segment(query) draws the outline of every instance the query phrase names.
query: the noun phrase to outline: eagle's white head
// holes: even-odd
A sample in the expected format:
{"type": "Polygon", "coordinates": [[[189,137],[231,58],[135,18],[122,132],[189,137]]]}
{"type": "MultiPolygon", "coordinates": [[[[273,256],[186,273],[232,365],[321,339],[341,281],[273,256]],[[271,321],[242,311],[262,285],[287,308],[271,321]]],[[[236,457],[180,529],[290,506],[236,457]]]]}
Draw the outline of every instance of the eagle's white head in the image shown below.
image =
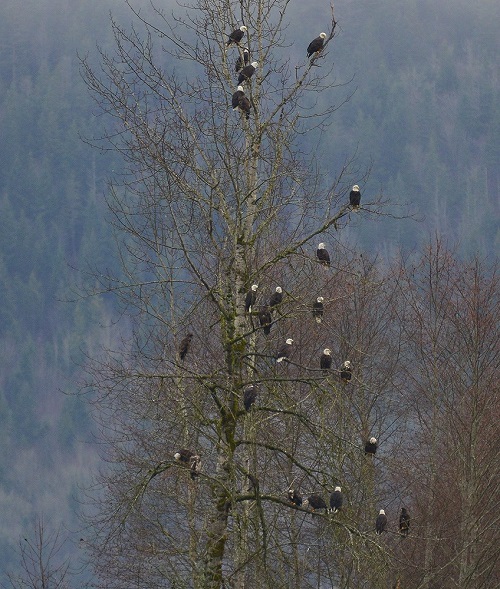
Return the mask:
{"type": "Polygon", "coordinates": [[[293,343],[293,339],[292,338],[288,338],[287,340],[286,338],[286,344],[291,345],[293,343]]]}
{"type": "Polygon", "coordinates": [[[352,189],[354,191],[359,191],[359,187],[358,185],[354,185],[352,189]]]}
{"type": "Polygon", "coordinates": [[[385,512],[382,508],[379,513],[379,515],[385,515],[385,512]]]}
{"type": "Polygon", "coordinates": [[[320,38],[325,39],[327,36],[328,35],[324,32],[321,32],[319,36],[320,38]]]}
{"type": "Polygon", "coordinates": [[[253,284],[251,287],[251,290],[255,292],[258,288],[258,285],[257,284],[253,284]]]}
{"type": "Polygon", "coordinates": [[[325,299],[321,296],[319,296],[318,298],[317,296],[317,301],[318,303],[322,303],[324,300],[325,299]]]}
{"type": "Polygon", "coordinates": [[[351,368],[351,364],[349,360],[347,360],[344,362],[344,366],[347,370],[347,368],[351,368]]]}
{"type": "Polygon", "coordinates": [[[178,461],[179,459],[180,461],[181,456],[182,455],[178,452],[177,451],[174,455],[174,459],[178,461]]]}
{"type": "Polygon", "coordinates": [[[377,443],[377,439],[375,437],[371,437],[369,440],[370,444],[375,444],[377,443]]]}
{"type": "Polygon", "coordinates": [[[259,66],[258,62],[255,61],[250,64],[255,68],[257,68],[259,66]]]}
{"type": "Polygon", "coordinates": [[[323,354],[328,355],[328,356],[331,355],[331,350],[328,348],[326,348],[323,350],[323,354]]]}
{"type": "Polygon", "coordinates": [[[282,293],[282,288],[279,286],[277,286],[275,290],[276,290],[277,293],[282,293]]]}
{"type": "Polygon", "coordinates": [[[337,491],[341,492],[341,488],[340,486],[336,486],[335,489],[335,491],[337,491]]]}
{"type": "Polygon", "coordinates": [[[243,86],[238,86],[237,88],[237,92],[238,91],[244,92],[244,90],[243,86]]]}
{"type": "Polygon", "coordinates": [[[319,243],[318,248],[319,249],[325,249],[325,244],[323,243],[319,243]]]}
{"type": "Polygon", "coordinates": [[[240,27],[240,31],[245,32],[247,31],[247,27],[243,25],[241,26],[240,27]]]}

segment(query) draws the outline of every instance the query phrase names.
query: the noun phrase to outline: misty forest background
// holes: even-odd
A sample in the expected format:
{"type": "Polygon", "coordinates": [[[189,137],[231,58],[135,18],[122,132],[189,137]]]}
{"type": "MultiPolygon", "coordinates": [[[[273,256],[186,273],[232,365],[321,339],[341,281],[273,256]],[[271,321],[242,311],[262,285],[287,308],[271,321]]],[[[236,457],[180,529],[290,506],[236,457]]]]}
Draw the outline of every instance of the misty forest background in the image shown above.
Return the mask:
{"type": "MultiPolygon", "coordinates": [[[[115,250],[104,200],[107,179],[121,171],[118,156],[93,149],[82,138],[98,137],[105,123],[80,76],[79,55],[97,63],[96,45],[112,48],[108,11],[126,25],[133,19],[123,0],[3,0],[0,4],[0,439],[0,572],[15,568],[17,542],[32,532],[35,518],[40,515],[51,530],[61,526],[70,541],[65,549],[75,552],[82,532],[78,513],[91,470],[99,467],[99,455],[85,401],[77,394],[86,356],[94,356],[118,336],[116,312],[111,297],[78,298],[75,294],[82,282],[89,286],[88,269],[113,267],[115,250]]],[[[322,134],[320,145],[303,144],[304,151],[318,150],[318,166],[332,176],[355,151],[360,171],[372,167],[368,182],[361,187],[364,195],[382,193],[391,199],[395,213],[408,205],[415,219],[364,221],[362,214],[346,231],[346,238],[363,251],[388,259],[398,251],[411,252],[423,247],[435,233],[442,237],[462,255],[493,256],[499,245],[500,85],[498,65],[500,5],[496,0],[405,0],[343,0],[336,3],[336,16],[341,30],[330,49],[339,88],[319,97],[326,104],[351,97],[336,113],[335,124],[322,134]]],[[[292,3],[289,36],[295,40],[290,49],[292,63],[303,60],[306,44],[323,29],[328,7],[323,0],[292,3]]],[[[162,0],[164,8],[174,2],[162,0]]]]}

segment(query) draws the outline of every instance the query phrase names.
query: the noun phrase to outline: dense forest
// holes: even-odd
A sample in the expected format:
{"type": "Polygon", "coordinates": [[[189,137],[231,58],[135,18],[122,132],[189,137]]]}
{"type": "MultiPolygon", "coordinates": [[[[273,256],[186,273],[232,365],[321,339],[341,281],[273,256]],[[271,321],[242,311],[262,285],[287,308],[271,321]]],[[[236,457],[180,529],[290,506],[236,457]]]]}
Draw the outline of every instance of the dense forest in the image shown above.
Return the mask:
{"type": "MultiPolygon", "coordinates": [[[[99,457],[85,400],[76,394],[85,378],[82,368],[88,356],[98,356],[101,347],[116,345],[118,335],[114,325],[118,315],[110,297],[84,297],[95,281],[94,273],[116,265],[116,251],[105,202],[107,179],[120,174],[122,163],[116,155],[90,146],[101,133],[106,119],[92,99],[80,75],[82,56],[98,64],[96,46],[113,47],[108,11],[127,26],[133,17],[122,1],[32,0],[19,7],[17,0],[7,0],[0,5],[0,265],[2,304],[0,311],[1,368],[0,373],[0,419],[3,455],[0,460],[0,571],[15,569],[18,540],[30,534],[38,515],[54,530],[61,526],[75,547],[81,534],[78,512],[90,471],[99,467],[99,457]]],[[[318,167],[334,175],[354,152],[359,170],[370,168],[363,193],[388,197],[393,214],[403,219],[388,218],[368,223],[362,217],[345,230],[346,241],[389,262],[397,251],[410,252],[423,248],[433,233],[445,238],[461,256],[491,256],[499,246],[500,189],[500,84],[497,61],[500,47],[496,24],[500,18],[500,5],[492,0],[470,3],[460,0],[436,3],[429,0],[357,2],[348,0],[335,4],[339,30],[331,49],[338,90],[334,95],[340,106],[332,125],[323,131],[320,143],[301,146],[306,153],[317,152],[318,167]]],[[[293,23],[287,33],[294,40],[291,61],[303,59],[296,40],[322,30],[322,2],[290,7],[293,23]]],[[[320,106],[328,105],[329,96],[319,97],[320,106]]]]}

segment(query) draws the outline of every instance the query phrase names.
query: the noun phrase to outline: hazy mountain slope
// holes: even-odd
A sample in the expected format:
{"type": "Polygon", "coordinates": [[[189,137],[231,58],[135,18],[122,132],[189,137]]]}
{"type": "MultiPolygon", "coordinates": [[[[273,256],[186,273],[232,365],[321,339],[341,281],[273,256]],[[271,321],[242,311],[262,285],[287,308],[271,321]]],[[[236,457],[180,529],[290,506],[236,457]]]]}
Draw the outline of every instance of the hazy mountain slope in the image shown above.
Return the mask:
{"type": "Polygon", "coordinates": [[[434,231],[460,242],[463,252],[479,251],[486,253],[498,245],[500,148],[500,83],[498,75],[498,57],[500,45],[496,24],[500,17],[500,4],[487,0],[473,4],[460,0],[436,3],[426,0],[404,2],[390,1],[336,3],[336,14],[342,29],[330,53],[340,80],[347,80],[354,74],[355,95],[338,113],[335,126],[323,142],[323,152],[338,159],[357,149],[360,163],[366,165],[372,160],[372,174],[365,193],[381,190],[397,202],[409,202],[424,223],[385,223],[365,229],[361,223],[359,237],[369,247],[393,246],[396,241],[410,248],[421,243],[434,231]]]}
{"type": "Polygon", "coordinates": [[[110,250],[109,229],[104,220],[103,192],[112,159],[91,149],[81,141],[80,133],[93,133],[101,122],[92,115],[93,106],[79,74],[77,51],[88,51],[108,36],[107,11],[99,2],[83,3],[62,1],[47,2],[2,2],[0,8],[0,184],[0,279],[2,298],[0,309],[0,414],[2,449],[0,460],[0,569],[3,573],[12,559],[12,547],[32,526],[34,514],[40,514],[57,526],[60,521],[75,527],[73,496],[95,462],[96,454],[88,444],[90,429],[84,402],[68,394],[76,391],[82,352],[96,347],[104,334],[99,322],[107,323],[109,314],[103,301],[64,302],[80,278],[74,268],[85,268],[87,260],[104,265],[110,250]]]}

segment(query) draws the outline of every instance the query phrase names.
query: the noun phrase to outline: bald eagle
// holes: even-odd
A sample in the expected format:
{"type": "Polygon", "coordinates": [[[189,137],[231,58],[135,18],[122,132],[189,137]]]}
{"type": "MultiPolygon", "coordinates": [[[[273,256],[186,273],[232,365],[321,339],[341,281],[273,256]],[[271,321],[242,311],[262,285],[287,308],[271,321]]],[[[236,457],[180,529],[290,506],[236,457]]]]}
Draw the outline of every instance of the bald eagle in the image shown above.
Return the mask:
{"type": "Polygon", "coordinates": [[[375,437],[371,437],[366,441],[365,446],[365,454],[368,455],[375,455],[376,452],[378,447],[377,439],[375,437]]]}
{"type": "Polygon", "coordinates": [[[272,311],[273,308],[281,303],[283,298],[282,289],[280,286],[277,286],[274,293],[273,293],[270,298],[269,305],[272,311]]]}
{"type": "Polygon", "coordinates": [[[279,363],[285,360],[288,360],[291,353],[292,346],[293,342],[293,338],[287,338],[285,344],[282,345],[276,356],[276,362],[279,363]]]}
{"type": "Polygon", "coordinates": [[[235,65],[235,70],[237,74],[244,66],[248,64],[249,60],[249,52],[248,48],[245,47],[243,50],[243,59],[241,55],[237,58],[235,65]]]}
{"type": "Polygon", "coordinates": [[[181,341],[179,345],[178,351],[180,359],[183,361],[189,350],[191,341],[193,336],[193,334],[192,333],[188,333],[181,341]]]}
{"type": "Polygon", "coordinates": [[[351,363],[348,359],[341,365],[340,376],[344,383],[347,383],[351,380],[352,376],[352,370],[351,363]]]}
{"type": "Polygon", "coordinates": [[[229,36],[226,46],[227,47],[234,43],[237,44],[241,41],[244,35],[247,30],[246,26],[242,25],[237,29],[232,32],[229,36]]]}
{"type": "Polygon", "coordinates": [[[240,72],[238,78],[238,84],[240,84],[250,79],[253,75],[255,71],[258,66],[258,62],[255,61],[250,64],[246,65],[240,72]]]}
{"type": "Polygon", "coordinates": [[[409,533],[410,525],[410,516],[406,508],[402,507],[400,516],[399,521],[399,530],[402,537],[407,537],[409,533]]]}
{"type": "Polygon", "coordinates": [[[351,190],[350,193],[350,204],[353,208],[354,210],[358,210],[360,207],[360,201],[361,197],[360,190],[358,185],[354,185],[351,190]]]}
{"type": "Polygon", "coordinates": [[[314,53],[319,52],[322,50],[327,34],[323,32],[321,32],[319,36],[312,41],[311,42],[308,46],[307,51],[307,57],[310,58],[314,53]]]}
{"type": "Polygon", "coordinates": [[[327,510],[327,506],[326,503],[322,497],[318,494],[312,494],[305,500],[304,505],[309,505],[314,513],[315,510],[323,509],[327,510]]]}
{"type": "Polygon", "coordinates": [[[199,476],[199,473],[201,469],[201,462],[200,457],[193,452],[187,449],[181,449],[174,454],[174,459],[184,465],[190,469],[190,475],[192,480],[199,476]]]}
{"type": "Polygon", "coordinates": [[[245,409],[248,412],[256,401],[257,394],[257,390],[255,385],[251,384],[246,386],[243,392],[243,401],[245,409]]]}
{"type": "Polygon", "coordinates": [[[386,530],[387,522],[387,517],[385,514],[385,510],[381,509],[378,516],[377,516],[375,525],[376,527],[376,533],[379,535],[386,530]]]}
{"type": "Polygon", "coordinates": [[[321,323],[324,311],[324,307],[323,303],[324,299],[321,295],[319,298],[318,296],[313,304],[313,316],[315,319],[317,323],[321,323]]]}
{"type": "Polygon", "coordinates": [[[174,454],[174,459],[181,462],[185,463],[189,463],[192,457],[196,455],[191,451],[187,449],[180,449],[179,451],[174,454]]]}
{"type": "Polygon", "coordinates": [[[245,95],[244,90],[242,86],[238,86],[236,91],[233,93],[232,98],[232,106],[233,110],[237,110],[239,107],[239,103],[240,97],[241,97],[245,95]]]}
{"type": "Polygon", "coordinates": [[[317,257],[320,263],[326,266],[330,266],[330,256],[328,252],[325,248],[325,244],[321,242],[318,246],[317,251],[316,250],[317,257]]]}
{"type": "Polygon", "coordinates": [[[258,284],[252,284],[250,291],[247,292],[245,300],[245,310],[248,314],[252,312],[252,307],[255,303],[256,299],[256,292],[258,288],[258,284]]]}
{"type": "Polygon", "coordinates": [[[327,373],[329,369],[330,370],[332,363],[331,351],[329,348],[325,348],[321,356],[320,361],[320,368],[324,371],[322,372],[327,373]]]}
{"type": "MultiPolygon", "coordinates": [[[[243,94],[239,94],[238,99],[238,107],[237,107],[241,112],[245,114],[247,120],[250,118],[251,106],[250,100],[246,96],[244,93],[243,94]]],[[[240,86],[238,86],[238,89],[243,88],[240,86]]]]}
{"type": "Polygon", "coordinates": [[[302,497],[298,494],[296,490],[292,489],[288,489],[288,498],[291,503],[299,507],[301,507],[303,502],[302,497]]]}
{"type": "Polygon", "coordinates": [[[335,513],[342,508],[343,501],[343,497],[340,486],[336,486],[334,490],[330,496],[330,512],[335,513]]]}
{"type": "Polygon", "coordinates": [[[264,306],[259,310],[258,317],[260,325],[263,329],[265,335],[269,335],[271,330],[272,318],[270,310],[268,306],[264,306]]]}

